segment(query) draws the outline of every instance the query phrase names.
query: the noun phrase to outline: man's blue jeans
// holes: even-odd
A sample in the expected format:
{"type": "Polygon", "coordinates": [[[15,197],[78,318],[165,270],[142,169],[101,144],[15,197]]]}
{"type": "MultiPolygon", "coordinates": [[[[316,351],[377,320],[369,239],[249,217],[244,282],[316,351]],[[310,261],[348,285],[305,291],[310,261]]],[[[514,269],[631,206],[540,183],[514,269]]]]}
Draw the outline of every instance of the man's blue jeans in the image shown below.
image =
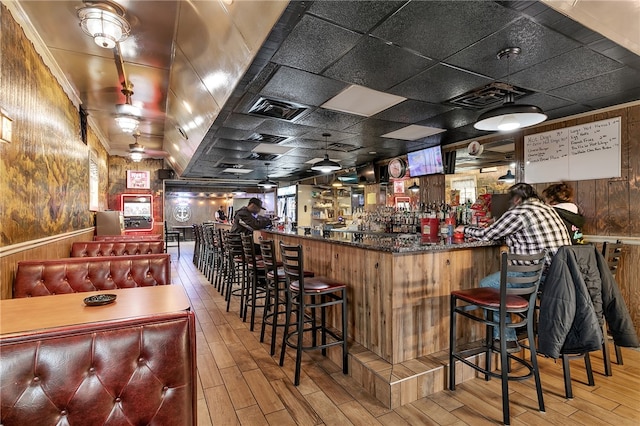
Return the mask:
{"type": "MultiPolygon", "coordinates": [[[[500,271],[489,275],[482,279],[479,283],[480,287],[487,287],[499,289],[500,287],[500,271]]],[[[505,332],[505,340],[510,341],[517,341],[515,329],[511,328],[507,328],[505,332]]],[[[508,276],[517,277],[524,276],[528,276],[532,274],[528,272],[508,272],[508,276]]],[[[499,333],[499,329],[497,326],[493,328],[494,339],[500,338],[499,333]]],[[[494,322],[499,322],[499,312],[494,312],[493,317],[494,322]]],[[[511,323],[510,315],[507,314],[506,323],[511,323]]],[[[510,283],[507,287],[513,287],[510,283]]],[[[528,287],[527,285],[522,287],[528,287]]]]}

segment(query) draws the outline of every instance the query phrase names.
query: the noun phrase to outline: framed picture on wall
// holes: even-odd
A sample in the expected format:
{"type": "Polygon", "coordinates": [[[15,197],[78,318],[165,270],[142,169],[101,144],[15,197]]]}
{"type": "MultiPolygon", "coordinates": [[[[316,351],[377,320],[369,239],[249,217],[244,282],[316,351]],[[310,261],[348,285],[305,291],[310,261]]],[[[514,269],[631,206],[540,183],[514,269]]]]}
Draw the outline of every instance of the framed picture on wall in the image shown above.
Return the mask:
{"type": "Polygon", "coordinates": [[[405,189],[404,180],[395,180],[394,182],[393,180],[393,185],[394,193],[396,194],[400,193],[404,194],[405,193],[405,189]]]}
{"type": "Polygon", "coordinates": [[[126,185],[127,189],[150,189],[150,171],[139,171],[127,170],[127,183],[126,185]]]}

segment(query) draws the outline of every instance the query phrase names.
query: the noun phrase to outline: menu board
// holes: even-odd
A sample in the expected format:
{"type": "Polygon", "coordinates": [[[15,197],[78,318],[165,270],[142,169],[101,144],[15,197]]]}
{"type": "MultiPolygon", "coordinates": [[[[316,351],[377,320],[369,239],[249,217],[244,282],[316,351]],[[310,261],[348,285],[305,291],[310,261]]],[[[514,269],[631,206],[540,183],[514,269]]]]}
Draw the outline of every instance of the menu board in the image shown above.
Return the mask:
{"type": "Polygon", "coordinates": [[[564,180],[582,180],[621,177],[621,151],[620,146],[621,134],[620,117],[614,118],[556,130],[525,136],[524,140],[525,182],[530,183],[537,183],[554,182],[564,180]]]}

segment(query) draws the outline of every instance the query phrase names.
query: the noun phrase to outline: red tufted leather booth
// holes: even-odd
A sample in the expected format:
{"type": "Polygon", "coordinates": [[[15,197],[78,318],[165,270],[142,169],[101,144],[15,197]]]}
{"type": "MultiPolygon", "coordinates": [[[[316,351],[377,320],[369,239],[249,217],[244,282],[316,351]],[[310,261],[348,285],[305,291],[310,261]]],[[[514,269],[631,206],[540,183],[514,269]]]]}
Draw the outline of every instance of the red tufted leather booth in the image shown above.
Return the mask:
{"type": "Polygon", "coordinates": [[[29,335],[22,335],[0,339],[0,350],[2,357],[0,364],[0,422],[3,426],[44,425],[196,425],[196,361],[194,315],[189,311],[126,320],[87,324],[51,329],[29,335]]]}
{"type": "Polygon", "coordinates": [[[166,254],[73,258],[33,261],[22,261],[18,263],[13,289],[13,298],[51,295],[55,294],[81,292],[145,286],[166,285],[171,284],[170,275],[170,255],[166,254]]]}
{"type": "Polygon", "coordinates": [[[108,235],[94,236],[93,241],[129,241],[133,240],[140,241],[155,241],[159,240],[162,241],[163,239],[161,234],[125,234],[121,235],[108,235]]]}
{"type": "Polygon", "coordinates": [[[119,242],[113,241],[91,241],[87,242],[74,242],[72,245],[70,256],[75,257],[117,256],[147,254],[160,254],[164,253],[164,245],[163,241],[123,241],[119,242]]]}

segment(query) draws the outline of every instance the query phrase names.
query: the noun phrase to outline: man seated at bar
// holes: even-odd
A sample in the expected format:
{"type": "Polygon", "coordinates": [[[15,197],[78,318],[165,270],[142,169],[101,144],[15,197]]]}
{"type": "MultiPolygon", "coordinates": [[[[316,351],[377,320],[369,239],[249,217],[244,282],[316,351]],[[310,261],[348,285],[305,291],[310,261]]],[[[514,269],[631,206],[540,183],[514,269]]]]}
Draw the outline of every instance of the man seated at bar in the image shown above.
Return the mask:
{"type": "Polygon", "coordinates": [[[251,234],[256,230],[264,229],[271,225],[271,219],[267,217],[259,215],[260,210],[265,210],[260,199],[254,197],[250,199],[248,205],[239,209],[235,215],[233,221],[233,225],[230,232],[237,233],[251,234]]]}
{"type": "MultiPolygon", "coordinates": [[[[542,284],[550,264],[559,247],[566,245],[571,245],[571,238],[563,221],[553,207],[544,203],[531,185],[524,183],[517,183],[509,188],[509,198],[510,208],[493,224],[485,228],[473,226],[458,226],[455,232],[463,232],[465,236],[486,240],[497,240],[504,239],[510,253],[519,254],[532,254],[545,251],[545,264],[541,280],[542,284]]],[[[480,282],[480,287],[500,288],[500,270],[483,278],[480,282]]],[[[519,350],[514,329],[506,328],[507,351],[515,352],[519,350]]],[[[494,339],[498,339],[498,329],[494,327],[494,339]]],[[[495,321],[499,319],[495,312],[495,321]]]]}

